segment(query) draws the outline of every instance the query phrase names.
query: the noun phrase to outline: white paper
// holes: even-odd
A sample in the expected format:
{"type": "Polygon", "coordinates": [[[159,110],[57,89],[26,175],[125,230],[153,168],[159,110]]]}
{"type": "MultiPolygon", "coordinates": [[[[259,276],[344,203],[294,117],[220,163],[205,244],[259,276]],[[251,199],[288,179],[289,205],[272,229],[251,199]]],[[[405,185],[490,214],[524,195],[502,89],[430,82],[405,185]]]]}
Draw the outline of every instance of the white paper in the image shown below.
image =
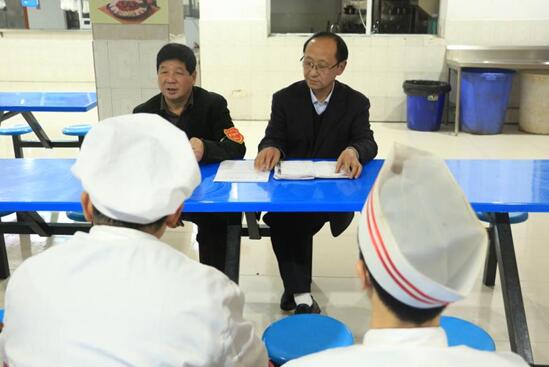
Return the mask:
{"type": "Polygon", "coordinates": [[[335,169],[336,165],[336,161],[317,161],[315,162],[307,160],[300,160],[296,161],[281,161],[275,168],[274,178],[277,179],[300,180],[307,180],[317,178],[349,178],[344,172],[336,173],[335,169]]]}
{"type": "Polygon", "coordinates": [[[314,163],[314,170],[316,178],[348,178],[347,174],[344,171],[336,172],[336,161],[318,161],[314,163]]]}
{"type": "Polygon", "coordinates": [[[258,171],[254,168],[254,160],[227,160],[221,162],[219,166],[213,182],[268,182],[270,172],[268,171],[264,172],[258,171]]]}

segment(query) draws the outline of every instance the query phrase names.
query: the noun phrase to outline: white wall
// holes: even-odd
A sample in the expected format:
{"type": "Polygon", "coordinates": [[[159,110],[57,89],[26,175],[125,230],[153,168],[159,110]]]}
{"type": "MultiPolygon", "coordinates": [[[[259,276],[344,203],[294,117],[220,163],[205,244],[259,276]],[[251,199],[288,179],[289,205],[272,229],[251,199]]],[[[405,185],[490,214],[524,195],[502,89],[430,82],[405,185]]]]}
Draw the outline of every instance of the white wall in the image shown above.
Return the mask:
{"type": "MultiPolygon", "coordinates": [[[[234,119],[268,119],[270,112],[271,95],[276,91],[302,78],[300,62],[302,47],[308,35],[285,35],[269,36],[269,0],[202,0],[200,25],[202,86],[222,94],[227,98],[234,119]]],[[[344,37],[350,50],[350,55],[347,69],[339,80],[366,94],[372,102],[371,119],[378,121],[404,121],[405,96],[402,90],[402,82],[407,79],[444,79],[443,66],[445,43],[443,39],[427,35],[393,36],[381,36],[350,35],[344,37]]]]}
{"type": "MultiPolygon", "coordinates": [[[[373,121],[403,121],[405,117],[405,96],[402,91],[402,81],[410,79],[446,80],[445,61],[444,57],[446,44],[504,45],[549,45],[549,0],[440,0],[440,38],[427,35],[350,35],[344,36],[350,50],[349,64],[347,69],[340,79],[367,95],[372,102],[371,117],[373,121]]],[[[202,85],[227,97],[234,119],[265,119],[269,117],[271,93],[295,81],[302,79],[301,68],[298,61],[302,54],[301,49],[307,35],[294,34],[269,36],[270,0],[202,0],[200,27],[202,70],[202,85]]]]}
{"type": "Polygon", "coordinates": [[[10,30],[0,32],[0,84],[17,82],[36,83],[55,83],[60,82],[93,83],[95,79],[93,66],[92,37],[90,31],[52,31],[10,30]]]}
{"type": "Polygon", "coordinates": [[[449,44],[466,44],[500,46],[527,45],[538,46],[544,45],[549,46],[549,1],[544,0],[447,0],[447,6],[445,30],[445,38],[449,44]]]}

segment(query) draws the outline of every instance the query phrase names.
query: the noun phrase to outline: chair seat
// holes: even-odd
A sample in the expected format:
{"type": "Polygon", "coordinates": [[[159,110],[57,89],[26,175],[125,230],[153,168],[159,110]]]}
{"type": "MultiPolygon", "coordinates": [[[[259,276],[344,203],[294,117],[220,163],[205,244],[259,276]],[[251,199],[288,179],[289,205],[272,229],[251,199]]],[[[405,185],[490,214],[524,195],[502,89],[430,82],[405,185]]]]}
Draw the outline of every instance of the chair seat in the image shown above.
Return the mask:
{"type": "Polygon", "coordinates": [[[4,127],[0,127],[0,135],[9,136],[18,136],[26,134],[33,132],[32,131],[31,127],[27,125],[16,125],[14,126],[4,127]]]}
{"type": "Polygon", "coordinates": [[[77,125],[72,125],[64,127],[62,131],[63,135],[76,136],[84,136],[88,133],[91,128],[91,124],[75,124],[77,125]]]}
{"type": "MultiPolygon", "coordinates": [[[[510,224],[514,224],[521,223],[527,220],[528,218],[528,213],[526,212],[510,212],[509,215],[510,224]]],[[[479,220],[486,222],[493,223],[494,221],[487,212],[476,212],[476,214],[479,220]]]]}
{"type": "Polygon", "coordinates": [[[266,346],[269,357],[275,364],[281,365],[291,360],[313,353],[332,348],[352,345],[354,341],[353,335],[346,325],[339,321],[328,316],[316,314],[302,314],[298,315],[289,316],[272,323],[265,331],[262,338],[266,346]]]}
{"type": "Polygon", "coordinates": [[[74,221],[81,222],[87,222],[87,220],[84,215],[83,212],[73,211],[68,211],[70,212],[66,212],[67,217],[72,220],[74,221]]]}
{"type": "Polygon", "coordinates": [[[448,316],[442,316],[440,323],[447,336],[449,346],[453,346],[464,345],[478,350],[487,351],[495,351],[495,344],[491,336],[482,328],[470,322],[456,317],[448,316]]]}

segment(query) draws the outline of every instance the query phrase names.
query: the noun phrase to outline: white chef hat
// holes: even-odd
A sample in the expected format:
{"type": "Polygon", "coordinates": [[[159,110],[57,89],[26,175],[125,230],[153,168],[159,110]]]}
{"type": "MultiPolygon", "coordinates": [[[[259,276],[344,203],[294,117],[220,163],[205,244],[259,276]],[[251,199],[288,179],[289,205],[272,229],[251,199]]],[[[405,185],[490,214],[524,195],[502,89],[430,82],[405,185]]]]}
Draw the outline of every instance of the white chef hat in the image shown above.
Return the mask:
{"type": "Polygon", "coordinates": [[[89,131],[82,145],[80,153],[72,169],[73,174],[81,180],[83,188],[90,196],[91,201],[98,210],[110,218],[132,223],[143,224],[151,223],[167,215],[174,213],[179,205],[190,196],[201,180],[199,169],[186,134],[159,116],[152,114],[134,114],[109,118],[100,122],[89,131]]]}
{"type": "Polygon", "coordinates": [[[443,160],[429,153],[406,146],[395,144],[393,151],[383,166],[362,211],[359,224],[359,245],[370,273],[383,289],[403,303],[416,308],[434,308],[462,299],[470,292],[483,265],[487,242],[487,235],[457,183],[443,160]]]}

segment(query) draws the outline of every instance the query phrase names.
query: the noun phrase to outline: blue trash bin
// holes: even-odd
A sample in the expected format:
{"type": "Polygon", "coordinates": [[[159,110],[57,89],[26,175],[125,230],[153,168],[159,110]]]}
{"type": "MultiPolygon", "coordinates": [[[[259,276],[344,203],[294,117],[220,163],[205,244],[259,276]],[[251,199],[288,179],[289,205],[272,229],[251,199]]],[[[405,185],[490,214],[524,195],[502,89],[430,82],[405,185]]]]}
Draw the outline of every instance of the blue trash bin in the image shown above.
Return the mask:
{"type": "Polygon", "coordinates": [[[495,69],[481,69],[471,68],[462,70],[461,94],[460,115],[461,127],[463,131],[475,134],[498,134],[502,131],[512,83],[512,79],[515,72],[513,70],[495,69]]]}
{"type": "Polygon", "coordinates": [[[403,89],[407,96],[407,125],[409,129],[421,131],[436,131],[440,129],[445,101],[446,95],[450,90],[448,83],[436,81],[418,80],[408,80],[403,83],[403,89]]]}

